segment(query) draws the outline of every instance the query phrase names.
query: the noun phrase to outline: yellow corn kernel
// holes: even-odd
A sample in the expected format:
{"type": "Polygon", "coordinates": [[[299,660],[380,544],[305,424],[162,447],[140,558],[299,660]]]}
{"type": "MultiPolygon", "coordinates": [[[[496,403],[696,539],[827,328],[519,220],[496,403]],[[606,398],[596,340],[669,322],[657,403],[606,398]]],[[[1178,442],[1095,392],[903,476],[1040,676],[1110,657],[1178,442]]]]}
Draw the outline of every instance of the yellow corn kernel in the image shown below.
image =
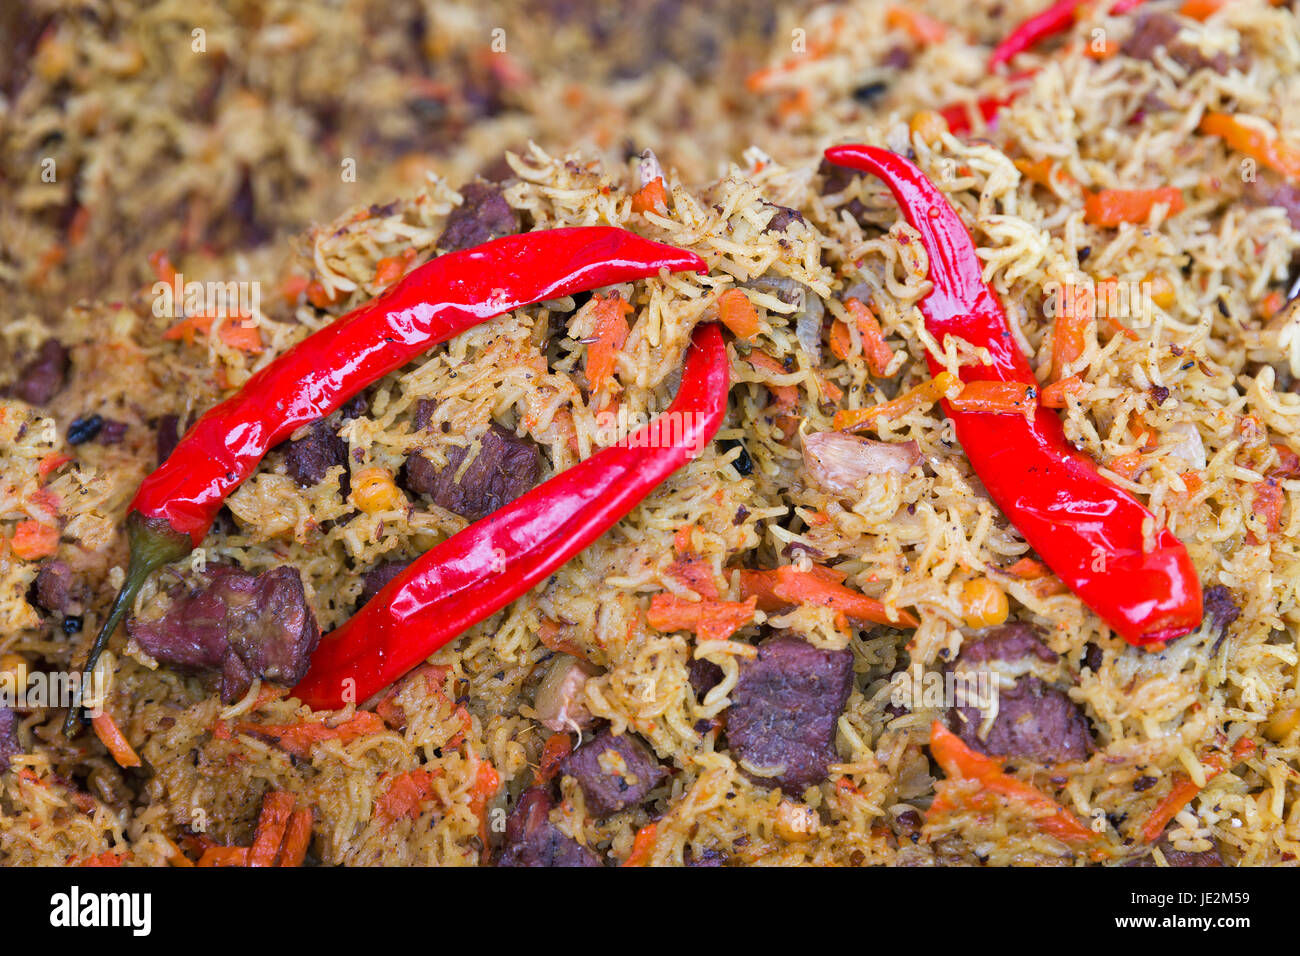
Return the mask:
{"type": "Polygon", "coordinates": [[[405,504],[404,497],[396,485],[391,474],[383,467],[372,467],[364,469],[352,476],[352,485],[351,500],[363,512],[370,514],[399,509],[405,504]]]}
{"type": "Polygon", "coordinates": [[[1005,622],[1009,613],[1008,599],[1003,589],[987,578],[980,577],[969,581],[962,587],[961,604],[963,620],[970,628],[983,628],[999,625],[1005,622]]]}
{"type": "Polygon", "coordinates": [[[948,129],[946,120],[939,114],[933,111],[923,110],[914,114],[909,124],[909,129],[912,135],[917,136],[928,145],[933,145],[948,129]]]}
{"type": "Polygon", "coordinates": [[[1169,278],[1165,274],[1151,273],[1144,280],[1153,304],[1163,309],[1167,309],[1173,306],[1177,299],[1175,287],[1169,278]]]}

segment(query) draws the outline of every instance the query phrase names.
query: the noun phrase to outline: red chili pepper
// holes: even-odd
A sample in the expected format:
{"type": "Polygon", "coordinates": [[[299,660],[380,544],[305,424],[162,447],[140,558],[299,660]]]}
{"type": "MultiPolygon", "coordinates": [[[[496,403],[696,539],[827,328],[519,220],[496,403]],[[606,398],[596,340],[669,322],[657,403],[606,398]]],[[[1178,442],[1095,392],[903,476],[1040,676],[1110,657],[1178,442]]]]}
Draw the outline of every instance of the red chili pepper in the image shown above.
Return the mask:
{"type": "Polygon", "coordinates": [[[313,656],[309,673],[291,692],[312,708],[336,708],[350,701],[362,701],[392,683],[446,643],[528,591],[600,536],[672,473],[695,456],[718,429],[726,413],[729,360],[717,325],[698,326],[686,357],[680,389],[670,407],[657,419],[616,445],[608,447],[449,538],[416,561],[339,628],[324,637],[313,656]]]}
{"type": "MultiPolygon", "coordinates": [[[[945,401],[945,413],[953,419],[959,441],[990,496],[1057,576],[1124,638],[1134,645],[1171,640],[1196,628],[1202,620],[1202,590],[1185,547],[1167,528],[1158,532],[1154,550],[1144,551],[1144,524],[1155,519],[1141,503],[1100,476],[1093,461],[1069,444],[1057,414],[1040,406],[1031,418],[954,411],[945,401]]],[[[888,186],[929,254],[932,290],[920,303],[928,332],[939,342],[952,335],[987,350],[992,364],[962,366],[962,381],[1002,381],[1038,385],[1032,371],[1012,337],[1000,301],[982,279],[982,265],[965,225],[941,192],[908,160],[875,146],[848,145],[826,150],[830,162],[876,175],[888,186]]],[[[929,355],[930,370],[936,374],[944,367],[929,355]]]]}
{"type": "MultiPolygon", "coordinates": [[[[1040,13],[1029,18],[1013,29],[994,50],[990,57],[989,69],[993,70],[1022,52],[1031,48],[1048,37],[1068,30],[1075,21],[1077,11],[1086,0],[1059,0],[1040,13]]],[[[1119,15],[1140,6],[1146,0],[1118,0],[1110,9],[1111,15],[1119,15]]]]}
{"type": "MultiPolygon", "coordinates": [[[[356,393],[432,347],[480,323],[521,306],[603,286],[656,275],[661,271],[706,270],[704,262],[696,255],[613,227],[575,227],[506,236],[473,248],[442,255],[416,269],[386,292],[308,337],[251,377],[238,393],[203,414],[164,463],[143,481],[127,512],[130,559],[126,579],[88,656],[85,674],[87,680],[100,653],[146,579],[154,571],[185,556],[203,540],[227,496],[252,473],[267,451],[301,426],[332,412],[356,393]]],[[[70,734],[79,720],[79,708],[71,708],[64,729],[70,734]]]]}

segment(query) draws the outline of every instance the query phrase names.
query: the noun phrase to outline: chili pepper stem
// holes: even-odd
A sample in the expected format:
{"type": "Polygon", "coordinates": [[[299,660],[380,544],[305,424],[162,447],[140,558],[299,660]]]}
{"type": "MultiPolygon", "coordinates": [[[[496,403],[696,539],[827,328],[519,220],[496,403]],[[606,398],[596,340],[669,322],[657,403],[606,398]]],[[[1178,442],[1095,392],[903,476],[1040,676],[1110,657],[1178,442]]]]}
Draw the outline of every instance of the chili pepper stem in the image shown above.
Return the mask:
{"type": "Polygon", "coordinates": [[[193,549],[190,535],[173,530],[164,519],[149,519],[133,511],[126,519],[130,556],[125,580],[112,605],[105,621],[88,652],[76,701],[69,709],[63,728],[64,735],[70,738],[76,735],[84,724],[83,692],[91,683],[96,665],[109,640],[146,581],[157,570],[186,556],[193,549]]]}

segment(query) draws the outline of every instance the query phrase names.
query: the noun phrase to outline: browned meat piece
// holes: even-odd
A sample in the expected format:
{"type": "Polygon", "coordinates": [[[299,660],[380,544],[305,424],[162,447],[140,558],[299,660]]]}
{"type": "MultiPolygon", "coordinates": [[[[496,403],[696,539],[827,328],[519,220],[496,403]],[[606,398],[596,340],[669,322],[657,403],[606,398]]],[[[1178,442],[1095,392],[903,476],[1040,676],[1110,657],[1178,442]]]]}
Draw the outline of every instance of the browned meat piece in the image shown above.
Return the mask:
{"type": "Polygon", "coordinates": [[[601,859],[591,850],[565,834],[548,819],[552,801],[544,788],[536,787],[524,792],[506,822],[505,841],[495,865],[502,867],[602,867],[601,859]]]}
{"type": "Polygon", "coordinates": [[[1249,204],[1260,206],[1274,206],[1282,208],[1285,212],[1293,229],[1300,230],[1300,189],[1289,183],[1279,183],[1261,179],[1246,185],[1244,197],[1249,204]]]}
{"type": "MultiPolygon", "coordinates": [[[[1160,850],[1168,866],[1193,868],[1222,867],[1224,863],[1217,845],[1209,851],[1193,852],[1174,849],[1167,837],[1162,835],[1156,845],[1160,850]]],[[[1149,853],[1124,865],[1130,867],[1158,867],[1153,854],[1149,853]]]]}
{"type": "Polygon", "coordinates": [[[12,710],[6,707],[0,707],[0,773],[9,770],[11,759],[23,752],[17,734],[17,716],[12,710]]]}
{"type": "Polygon", "coordinates": [[[107,418],[103,420],[102,425],[96,437],[97,442],[102,445],[115,445],[121,443],[124,438],[127,428],[127,423],[107,418]]]}
{"type": "Polygon", "coordinates": [[[412,426],[415,431],[423,431],[428,429],[431,423],[438,404],[435,399],[420,399],[416,401],[412,422],[412,426]]]}
{"type": "Polygon", "coordinates": [[[303,437],[288,443],[285,456],[286,472],[301,486],[306,487],[317,484],[323,480],[331,467],[347,464],[348,446],[322,418],[311,423],[308,433],[303,437]]]}
{"type": "Polygon", "coordinates": [[[793,222],[804,223],[805,219],[800,212],[790,208],[773,204],[768,204],[774,206],[776,211],[766,225],[764,232],[777,232],[784,233],[793,222]]]}
{"type": "Polygon", "coordinates": [[[408,456],[404,470],[404,481],[410,491],[430,497],[437,505],[473,521],[484,517],[523,494],[535,485],[540,469],[540,454],[535,444],[493,423],[482,437],[478,453],[457,482],[456,475],[468,451],[465,447],[453,447],[447,452],[448,464],[439,471],[419,450],[408,456]]]}
{"type": "Polygon", "coordinates": [[[727,714],[727,741],[746,776],[759,785],[779,788],[792,796],[825,779],[828,766],[838,758],[834,746],[837,721],[852,687],[852,651],[829,651],[819,649],[793,635],[777,635],[759,645],[757,658],[743,663],[727,714]],[[772,771],[764,776],[744,768],[748,766],[772,771]]]}
{"type": "Polygon", "coordinates": [[[35,583],[36,603],[45,610],[54,614],[64,614],[68,608],[72,598],[73,578],[71,569],[67,563],[61,560],[52,560],[44,563],[37,575],[35,583]]]}
{"type": "Polygon", "coordinates": [[[691,847],[687,846],[684,851],[684,862],[687,867],[725,867],[727,863],[727,858],[725,854],[712,848],[706,848],[697,854],[693,851],[691,847]]]}
{"type": "Polygon", "coordinates": [[[723,672],[720,666],[708,660],[693,658],[690,662],[688,668],[688,676],[689,682],[697,697],[702,700],[712,688],[722,680],[723,672]]]}
{"type": "Polygon", "coordinates": [[[363,586],[360,598],[360,604],[365,604],[389,583],[404,571],[413,562],[402,560],[385,561],[362,574],[363,586]]]}
{"type": "Polygon", "coordinates": [[[1203,593],[1204,610],[1213,628],[1219,636],[1214,647],[1218,646],[1227,635],[1229,627],[1239,616],[1241,611],[1233,598],[1232,593],[1225,585],[1214,585],[1205,589],[1203,593]]]}
{"type": "MultiPolygon", "coordinates": [[[[954,706],[949,713],[950,727],[969,745],[980,752],[1009,757],[1021,757],[1049,763],[1085,759],[1093,748],[1091,729],[1084,713],[1065,692],[1033,675],[1019,677],[1010,689],[1000,689],[998,696],[998,711],[985,737],[980,734],[984,714],[977,706],[954,706]]],[[[961,661],[968,665],[986,664],[993,661],[1012,662],[1032,657],[1046,663],[1055,663],[1059,657],[1043,644],[1032,627],[1021,622],[1013,622],[997,628],[962,648],[961,661]]]]}
{"type": "Polygon", "coordinates": [[[194,575],[188,585],[171,591],[171,603],[163,616],[155,620],[128,618],[127,631],[143,651],[162,663],[187,671],[220,671],[221,699],[228,704],[244,696],[254,676],[292,685],[305,676],[309,657],[319,641],[320,632],[297,569],[283,565],[257,575],[229,565],[209,565],[205,572],[194,575]]]}
{"type": "Polygon", "coordinates": [[[1032,626],[1021,622],[1010,622],[994,629],[977,640],[962,646],[961,659],[969,664],[985,663],[991,661],[1015,661],[1032,655],[1047,663],[1055,663],[1059,657],[1042,642],[1032,626]]]}
{"type": "Polygon", "coordinates": [[[1145,12],[1138,15],[1131,35],[1121,46],[1121,54],[1136,59],[1153,61],[1157,50],[1163,47],[1170,58],[1189,71],[1194,72],[1201,69],[1210,69],[1222,75],[1232,68],[1244,68],[1247,60],[1241,55],[1231,58],[1219,51],[1209,58],[1194,45],[1176,38],[1183,26],[1173,15],[1162,12],[1145,12]]]}
{"type": "Polygon", "coordinates": [[[64,386],[69,365],[68,351],[56,340],[48,338],[39,348],[36,354],[20,371],[17,378],[6,392],[13,397],[33,405],[42,405],[50,401],[64,386]]]}
{"type": "Polygon", "coordinates": [[[629,733],[616,736],[605,730],[570,754],[560,765],[561,774],[575,778],[583,791],[587,812],[598,820],[643,802],[648,794],[667,777],[667,771],[641,742],[629,733]]]}
{"type": "Polygon", "coordinates": [[[954,731],[971,747],[984,753],[1007,757],[1020,757],[1048,763],[1085,759],[1093,747],[1091,731],[1085,715],[1066,693],[1034,676],[1026,676],[1017,680],[1011,689],[999,691],[998,712],[986,737],[980,737],[981,713],[977,707],[953,707],[951,719],[954,731]]]}
{"type": "Polygon", "coordinates": [[[448,252],[469,248],[501,236],[517,233],[521,226],[518,214],[505,200],[498,186],[482,182],[471,182],[461,189],[463,203],[450,213],[443,233],[438,242],[438,250],[448,252]]]}

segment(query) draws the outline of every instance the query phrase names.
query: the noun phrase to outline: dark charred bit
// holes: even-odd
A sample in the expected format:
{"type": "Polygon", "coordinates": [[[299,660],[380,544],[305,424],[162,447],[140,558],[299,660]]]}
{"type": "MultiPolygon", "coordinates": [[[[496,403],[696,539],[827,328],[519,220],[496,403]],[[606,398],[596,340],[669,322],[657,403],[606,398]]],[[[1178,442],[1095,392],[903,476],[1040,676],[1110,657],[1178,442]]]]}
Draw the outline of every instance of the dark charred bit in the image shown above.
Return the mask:
{"type": "Polygon", "coordinates": [[[1231,624],[1237,620],[1241,611],[1234,599],[1231,590],[1223,585],[1213,585],[1203,590],[1203,601],[1206,615],[1218,636],[1211,649],[1211,655],[1215,654],[1228,635],[1231,624]]]}
{"type": "Polygon", "coordinates": [[[72,601],[73,593],[73,576],[70,566],[62,560],[51,560],[44,563],[37,575],[34,586],[36,604],[51,614],[63,615],[68,609],[72,601]]]}
{"type": "Polygon", "coordinates": [[[519,215],[506,201],[499,186],[484,182],[470,182],[460,190],[463,203],[449,214],[444,231],[437,244],[439,251],[448,252],[469,248],[499,237],[516,233],[522,228],[519,215]]]}
{"type": "Polygon", "coordinates": [[[825,780],[829,765],[837,759],[834,745],[837,722],[852,688],[852,651],[824,651],[791,634],[779,634],[759,644],[757,658],[743,662],[727,715],[727,738],[732,754],[747,777],[759,786],[778,787],[789,796],[800,796],[807,787],[825,780]]]}
{"type": "Polygon", "coordinates": [[[535,787],[524,792],[507,819],[503,846],[496,858],[495,865],[501,867],[599,867],[603,865],[597,854],[561,831],[548,817],[554,802],[545,788],[535,787]]]}
{"type": "Polygon", "coordinates": [[[801,213],[791,208],[770,203],[776,210],[763,231],[770,233],[775,232],[785,233],[790,225],[796,222],[804,224],[805,220],[801,213]]]}
{"type": "Polygon", "coordinates": [[[535,485],[541,469],[540,452],[536,444],[492,423],[481,439],[478,452],[457,481],[457,475],[468,453],[468,448],[457,446],[447,450],[447,466],[439,469],[418,450],[408,456],[400,477],[406,488],[414,493],[428,496],[437,505],[473,521],[484,517],[528,491],[535,485]]]}
{"type": "Polygon", "coordinates": [[[437,399],[421,399],[417,400],[412,420],[412,426],[415,431],[425,431],[429,428],[438,405],[437,399]]]}
{"type": "Polygon", "coordinates": [[[667,777],[667,772],[650,750],[629,732],[615,736],[607,728],[569,755],[560,765],[561,774],[576,779],[584,794],[586,809],[591,816],[601,819],[643,802],[649,793],[667,777]]]}
{"type": "Polygon", "coordinates": [[[45,405],[65,386],[69,363],[69,354],[66,348],[56,340],[51,338],[42,343],[35,355],[20,371],[17,379],[7,390],[11,396],[32,405],[45,405]]]}
{"type": "Polygon", "coordinates": [[[180,438],[179,424],[180,420],[178,415],[168,414],[159,417],[156,429],[156,461],[159,466],[163,464],[179,444],[180,438]]]}
{"type": "Polygon", "coordinates": [[[186,672],[218,672],[222,702],[233,703],[245,694],[255,676],[291,686],[305,675],[311,654],[320,639],[320,631],[305,593],[298,569],[283,565],[257,575],[230,565],[209,564],[205,571],[193,574],[187,582],[169,592],[170,604],[161,617],[154,619],[128,618],[126,630],[141,650],[158,661],[186,672]]]}

